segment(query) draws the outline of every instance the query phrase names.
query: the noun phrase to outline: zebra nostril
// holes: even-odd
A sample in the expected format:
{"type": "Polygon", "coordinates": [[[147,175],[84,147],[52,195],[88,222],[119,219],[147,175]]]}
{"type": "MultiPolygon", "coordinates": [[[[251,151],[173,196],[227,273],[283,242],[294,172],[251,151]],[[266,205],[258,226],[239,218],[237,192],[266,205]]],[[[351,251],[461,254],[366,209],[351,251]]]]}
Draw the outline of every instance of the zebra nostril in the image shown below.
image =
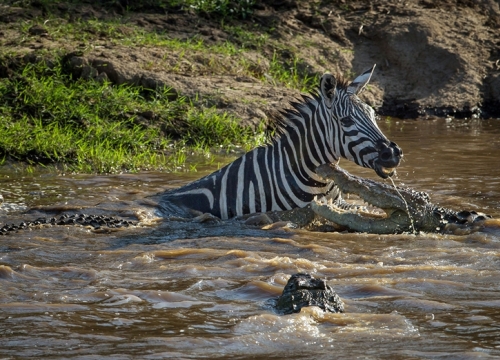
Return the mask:
{"type": "Polygon", "coordinates": [[[392,148],[385,148],[380,154],[380,159],[383,161],[390,161],[394,155],[393,152],[392,148]]]}

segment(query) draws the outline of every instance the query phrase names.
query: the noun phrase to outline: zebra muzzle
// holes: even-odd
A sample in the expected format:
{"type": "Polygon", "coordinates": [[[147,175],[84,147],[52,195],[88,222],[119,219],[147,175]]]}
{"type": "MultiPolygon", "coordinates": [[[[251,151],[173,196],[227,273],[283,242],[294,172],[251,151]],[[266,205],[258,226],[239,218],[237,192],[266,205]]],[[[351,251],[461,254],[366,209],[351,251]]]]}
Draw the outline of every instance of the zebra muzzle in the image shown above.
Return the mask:
{"type": "Polygon", "coordinates": [[[400,163],[401,159],[403,155],[401,148],[394,142],[390,142],[388,145],[382,142],[379,146],[380,146],[378,159],[375,160],[374,165],[374,169],[377,174],[384,179],[390,177],[394,174],[396,168],[400,163]]]}

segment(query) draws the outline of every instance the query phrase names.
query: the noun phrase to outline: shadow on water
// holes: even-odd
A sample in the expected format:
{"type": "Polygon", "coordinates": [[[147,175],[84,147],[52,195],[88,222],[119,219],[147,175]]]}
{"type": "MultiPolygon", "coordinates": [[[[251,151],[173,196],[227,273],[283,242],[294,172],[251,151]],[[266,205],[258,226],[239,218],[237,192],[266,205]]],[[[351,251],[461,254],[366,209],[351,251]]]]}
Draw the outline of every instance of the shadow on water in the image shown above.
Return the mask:
{"type": "Polygon", "coordinates": [[[195,222],[173,221],[164,221],[158,228],[151,230],[147,229],[143,235],[139,235],[135,234],[121,237],[115,243],[110,245],[110,250],[118,249],[132,244],[141,245],[155,245],[185,239],[207,239],[215,237],[220,238],[228,237],[255,238],[262,238],[267,239],[274,236],[287,237],[293,236],[293,232],[282,230],[275,230],[271,231],[258,228],[254,226],[246,226],[238,222],[233,221],[207,222],[201,223],[195,222]]]}

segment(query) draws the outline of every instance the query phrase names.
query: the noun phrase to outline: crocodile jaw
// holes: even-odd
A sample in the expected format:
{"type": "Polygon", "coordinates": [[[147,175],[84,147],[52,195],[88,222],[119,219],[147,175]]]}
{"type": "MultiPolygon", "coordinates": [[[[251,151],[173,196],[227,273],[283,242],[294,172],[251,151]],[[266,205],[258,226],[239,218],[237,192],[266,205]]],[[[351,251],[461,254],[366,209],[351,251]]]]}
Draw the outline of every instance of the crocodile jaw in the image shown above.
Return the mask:
{"type": "Polygon", "coordinates": [[[344,194],[355,194],[362,198],[364,201],[389,213],[396,210],[407,211],[407,206],[425,206],[426,202],[425,199],[419,199],[423,195],[403,189],[396,190],[393,186],[363,178],[350,174],[345,170],[336,165],[328,164],[319,166],[315,172],[320,176],[326,179],[331,180],[335,183],[344,194]]]}
{"type": "Polygon", "coordinates": [[[398,210],[392,212],[385,215],[355,211],[347,211],[338,207],[333,203],[329,203],[323,198],[313,200],[310,205],[313,212],[322,217],[337,224],[358,232],[374,233],[379,234],[389,234],[405,232],[410,230],[411,226],[411,221],[406,213],[398,210]]]}
{"type": "MultiPolygon", "coordinates": [[[[326,164],[317,168],[316,173],[326,179],[333,180],[343,193],[354,193],[370,204],[384,210],[385,216],[363,213],[359,211],[346,211],[336,206],[333,202],[320,199],[316,199],[311,202],[311,209],[317,214],[340,225],[345,226],[355,231],[385,234],[392,233],[400,233],[411,229],[411,220],[407,212],[416,213],[426,204],[425,198],[420,199],[416,194],[403,189],[397,190],[393,187],[367,179],[361,178],[350,174],[336,165],[326,164]],[[407,198],[406,202],[402,197],[407,198]],[[418,209],[414,208],[415,204],[418,209]]],[[[392,169],[386,169],[387,174],[392,169]]]]}

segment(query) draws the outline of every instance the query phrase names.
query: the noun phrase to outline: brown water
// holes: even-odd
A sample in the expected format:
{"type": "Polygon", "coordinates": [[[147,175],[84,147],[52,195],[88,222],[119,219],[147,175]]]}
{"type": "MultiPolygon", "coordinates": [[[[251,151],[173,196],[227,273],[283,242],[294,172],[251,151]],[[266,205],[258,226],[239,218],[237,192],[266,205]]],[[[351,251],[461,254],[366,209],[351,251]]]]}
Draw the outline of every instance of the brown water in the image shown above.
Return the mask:
{"type": "MultiPolygon", "coordinates": [[[[38,229],[0,237],[0,358],[128,359],[191,358],[302,358],[480,359],[500,357],[500,229],[491,228],[467,235],[381,235],[324,233],[282,229],[264,230],[234,222],[200,224],[174,221],[154,223],[145,227],[98,233],[74,226],[38,229]],[[346,303],[346,314],[325,314],[312,307],[290,316],[278,316],[266,302],[280,293],[289,275],[301,271],[327,279],[346,303]]],[[[433,202],[456,209],[477,209],[500,218],[500,121],[394,121],[381,124],[382,130],[403,148],[406,157],[396,181],[430,193],[433,202]]],[[[0,223],[71,211],[87,212],[107,210],[119,216],[129,216],[138,211],[145,220],[151,210],[138,200],[167,188],[180,185],[206,173],[172,174],[150,173],[108,176],[56,176],[50,173],[18,174],[11,168],[0,169],[0,190],[5,200],[0,209],[0,223]],[[17,211],[38,205],[46,206],[25,215],[17,211]]],[[[364,176],[371,173],[344,162],[340,165],[364,176]]]]}

